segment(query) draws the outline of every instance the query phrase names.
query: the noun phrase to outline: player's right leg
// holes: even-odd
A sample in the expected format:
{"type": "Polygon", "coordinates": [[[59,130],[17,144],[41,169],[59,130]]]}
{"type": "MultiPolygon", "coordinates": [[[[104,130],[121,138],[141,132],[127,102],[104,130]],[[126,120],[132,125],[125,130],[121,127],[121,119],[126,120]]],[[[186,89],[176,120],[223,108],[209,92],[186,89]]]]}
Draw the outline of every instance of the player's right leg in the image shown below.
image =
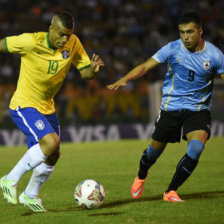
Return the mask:
{"type": "Polygon", "coordinates": [[[159,142],[155,140],[152,140],[152,141],[148,148],[144,151],[140,160],[140,164],[138,174],[135,179],[133,183],[131,188],[131,192],[132,198],[136,199],[140,197],[142,195],[143,191],[143,187],[149,172],[149,168],[154,164],[163,151],[166,145],[166,143],[159,142]]]}

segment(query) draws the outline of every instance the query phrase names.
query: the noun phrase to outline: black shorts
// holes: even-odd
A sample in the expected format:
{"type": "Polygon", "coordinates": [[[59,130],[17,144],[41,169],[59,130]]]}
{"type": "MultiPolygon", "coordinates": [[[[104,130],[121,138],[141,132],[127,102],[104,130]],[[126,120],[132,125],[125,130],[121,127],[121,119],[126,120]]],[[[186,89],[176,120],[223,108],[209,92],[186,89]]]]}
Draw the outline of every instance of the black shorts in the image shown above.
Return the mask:
{"type": "Polygon", "coordinates": [[[186,136],[189,132],[197,130],[205,130],[208,134],[208,139],[210,136],[211,114],[209,110],[205,110],[194,112],[196,111],[187,111],[189,110],[181,111],[165,111],[161,110],[159,114],[155,123],[155,128],[153,133],[152,136],[153,139],[158,141],[168,143],[180,142],[181,136],[182,134],[183,139],[186,140],[186,136]]]}

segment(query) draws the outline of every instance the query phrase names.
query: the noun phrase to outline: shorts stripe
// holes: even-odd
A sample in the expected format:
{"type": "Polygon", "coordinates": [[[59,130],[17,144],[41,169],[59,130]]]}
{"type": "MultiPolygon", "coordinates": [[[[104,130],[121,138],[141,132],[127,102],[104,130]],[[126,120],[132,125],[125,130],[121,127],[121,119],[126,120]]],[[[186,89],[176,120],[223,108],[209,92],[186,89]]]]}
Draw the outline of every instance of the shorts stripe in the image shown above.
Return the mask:
{"type": "Polygon", "coordinates": [[[33,135],[36,141],[38,142],[38,138],[36,134],[35,133],[28,124],[26,120],[23,116],[21,112],[19,111],[19,107],[17,107],[16,110],[20,118],[21,117],[23,121],[23,122],[25,125],[33,135]]]}

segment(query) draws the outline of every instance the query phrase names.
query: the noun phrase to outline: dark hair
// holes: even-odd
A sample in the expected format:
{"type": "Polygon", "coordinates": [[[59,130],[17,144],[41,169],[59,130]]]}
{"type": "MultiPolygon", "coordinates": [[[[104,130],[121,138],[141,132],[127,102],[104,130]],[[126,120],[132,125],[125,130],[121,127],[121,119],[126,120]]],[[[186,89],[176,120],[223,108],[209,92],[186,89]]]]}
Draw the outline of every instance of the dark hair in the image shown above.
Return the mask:
{"type": "Polygon", "coordinates": [[[74,19],[72,15],[68,12],[67,11],[63,11],[56,14],[56,16],[58,16],[64,27],[68,28],[69,29],[73,29],[74,25],[74,19]]]}
{"type": "Polygon", "coordinates": [[[202,25],[201,20],[198,14],[194,11],[186,11],[180,16],[178,24],[186,24],[191,22],[195,23],[198,27],[201,27],[202,25]]]}

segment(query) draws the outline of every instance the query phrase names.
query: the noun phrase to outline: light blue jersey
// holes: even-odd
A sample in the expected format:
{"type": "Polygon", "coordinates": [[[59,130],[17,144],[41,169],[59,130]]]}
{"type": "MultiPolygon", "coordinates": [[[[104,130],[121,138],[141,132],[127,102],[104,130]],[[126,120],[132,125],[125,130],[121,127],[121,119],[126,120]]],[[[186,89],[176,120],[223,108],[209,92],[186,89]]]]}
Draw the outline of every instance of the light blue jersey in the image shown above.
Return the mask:
{"type": "Polygon", "coordinates": [[[215,74],[224,74],[224,57],[222,53],[219,49],[209,42],[205,41],[205,46],[201,51],[195,52],[191,52],[186,49],[182,43],[181,39],[169,43],[160,49],[153,57],[157,61],[160,63],[167,63],[167,72],[165,76],[164,83],[162,90],[163,94],[162,98],[161,109],[167,111],[174,111],[183,110],[198,111],[206,109],[210,110],[211,97],[213,86],[214,78],[215,74]]]}

